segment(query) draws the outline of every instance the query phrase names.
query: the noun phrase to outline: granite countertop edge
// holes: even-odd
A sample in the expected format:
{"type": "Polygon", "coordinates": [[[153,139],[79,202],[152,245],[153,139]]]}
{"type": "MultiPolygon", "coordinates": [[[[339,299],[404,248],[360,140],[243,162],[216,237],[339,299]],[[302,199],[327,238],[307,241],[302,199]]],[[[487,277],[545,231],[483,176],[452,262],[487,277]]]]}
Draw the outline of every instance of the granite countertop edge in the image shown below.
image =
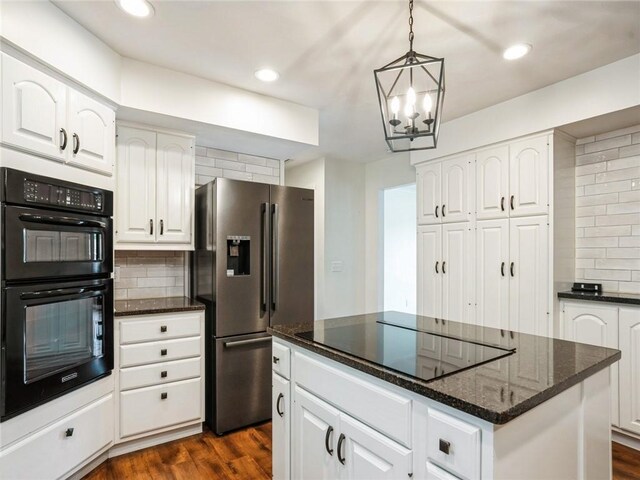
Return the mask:
{"type": "Polygon", "coordinates": [[[205,310],[205,305],[196,300],[186,297],[160,297],[156,298],[135,299],[127,300],[116,300],[114,303],[114,317],[156,314],[205,310]]]}
{"type": "Polygon", "coordinates": [[[632,305],[636,305],[640,306],[640,295],[623,293],[602,293],[598,294],[566,291],[558,292],[558,298],[582,300],[587,301],[610,303],[615,303],[632,305]]]}
{"type": "Polygon", "coordinates": [[[461,399],[455,396],[430,388],[429,383],[402,374],[346,353],[331,349],[296,336],[278,331],[270,327],[266,330],[273,336],[309,350],[320,355],[410,391],[469,414],[496,425],[503,425],[523,414],[616,362],[621,358],[620,350],[614,355],[604,359],[588,368],[571,376],[563,381],[553,385],[545,390],[505,411],[498,412],[461,399]]]}

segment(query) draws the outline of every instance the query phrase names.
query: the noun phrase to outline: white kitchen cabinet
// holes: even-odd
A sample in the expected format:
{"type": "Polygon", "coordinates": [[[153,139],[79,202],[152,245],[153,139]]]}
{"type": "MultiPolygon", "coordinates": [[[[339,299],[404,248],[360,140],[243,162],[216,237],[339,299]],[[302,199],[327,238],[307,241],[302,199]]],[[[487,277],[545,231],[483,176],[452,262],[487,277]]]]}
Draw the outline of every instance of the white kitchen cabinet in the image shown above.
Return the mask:
{"type": "Polygon", "coordinates": [[[441,162],[433,162],[417,168],[417,207],[418,224],[429,224],[440,223],[441,215],[440,209],[441,207],[441,162]]]}
{"type": "Polygon", "coordinates": [[[552,334],[549,318],[549,242],[547,216],[510,219],[509,244],[510,260],[508,268],[510,279],[509,294],[510,316],[510,329],[519,332],[547,336],[552,334]]]}
{"type": "Polygon", "coordinates": [[[469,220],[472,211],[470,189],[470,174],[474,159],[473,155],[466,155],[459,157],[451,158],[444,161],[429,163],[417,169],[418,224],[430,224],[460,222],[469,220]]]}
{"type": "Polygon", "coordinates": [[[194,178],[195,159],[193,149],[193,137],[119,125],[118,134],[116,220],[116,249],[162,249],[185,250],[193,248],[194,178]]]}
{"type": "Polygon", "coordinates": [[[71,136],[71,150],[67,162],[72,165],[99,173],[111,175],[113,171],[115,159],[115,114],[113,110],[88,97],[69,88],[68,111],[68,123],[71,136]]]}
{"type": "Polygon", "coordinates": [[[156,167],[157,181],[156,185],[157,199],[156,205],[158,224],[158,231],[157,242],[162,243],[174,243],[182,244],[191,242],[191,230],[194,195],[194,168],[193,139],[158,133],[156,151],[156,167]]]}
{"type": "Polygon", "coordinates": [[[108,176],[112,176],[115,157],[115,113],[112,108],[100,103],[40,71],[17,60],[3,53],[2,58],[2,143],[7,146],[74,166],[108,176]]]}
{"type": "Polygon", "coordinates": [[[343,470],[341,477],[346,479],[363,480],[368,480],[408,478],[412,477],[412,452],[369,427],[345,414],[340,414],[340,435],[336,449],[336,454],[343,470]]]}
{"type": "Polygon", "coordinates": [[[67,102],[67,87],[61,82],[3,53],[2,58],[2,142],[29,152],[39,154],[61,162],[65,161],[70,146],[68,129],[65,130],[67,102]]]}
{"type": "Polygon", "coordinates": [[[619,364],[620,392],[620,428],[627,430],[636,434],[640,434],[640,307],[619,307],[619,347],[622,352],[622,357],[619,364]]]}
{"type": "Polygon", "coordinates": [[[417,259],[419,267],[418,272],[417,286],[418,292],[418,314],[437,318],[441,317],[442,295],[442,227],[437,225],[418,226],[417,253],[417,259]]]}
{"type": "Polygon", "coordinates": [[[442,225],[442,263],[441,267],[442,289],[442,318],[459,322],[468,322],[469,318],[471,280],[473,270],[471,265],[472,257],[469,252],[470,242],[470,225],[467,221],[463,223],[448,224],[442,225]]]}
{"type": "Polygon", "coordinates": [[[549,210],[549,148],[547,135],[541,135],[510,143],[509,148],[510,153],[509,174],[510,195],[509,200],[510,216],[514,217],[547,214],[549,210]]]}
{"type": "MultiPolygon", "coordinates": [[[[592,303],[571,303],[567,302],[562,305],[562,318],[563,338],[567,340],[611,348],[619,348],[618,334],[619,330],[618,319],[618,308],[611,305],[600,305],[592,303]]],[[[619,365],[617,363],[611,366],[611,407],[612,425],[619,426],[618,371],[619,365]]]]}
{"type": "Polygon", "coordinates": [[[477,221],[476,227],[476,323],[482,326],[509,330],[509,278],[508,274],[509,256],[509,220],[505,219],[477,221]]]}
{"type": "Polygon", "coordinates": [[[509,216],[509,208],[508,204],[509,196],[509,147],[505,145],[478,152],[476,158],[476,219],[480,220],[483,219],[506,218],[509,216]]]}
{"type": "Polygon", "coordinates": [[[338,478],[338,464],[336,451],[339,432],[339,411],[316,396],[296,386],[295,391],[294,412],[292,434],[292,479],[321,479],[332,480],[338,478]]]}
{"type": "Polygon", "coordinates": [[[290,382],[273,371],[272,376],[272,459],[272,476],[274,480],[285,480],[290,478],[290,453],[291,449],[290,440],[291,408],[290,395],[290,382]]]}

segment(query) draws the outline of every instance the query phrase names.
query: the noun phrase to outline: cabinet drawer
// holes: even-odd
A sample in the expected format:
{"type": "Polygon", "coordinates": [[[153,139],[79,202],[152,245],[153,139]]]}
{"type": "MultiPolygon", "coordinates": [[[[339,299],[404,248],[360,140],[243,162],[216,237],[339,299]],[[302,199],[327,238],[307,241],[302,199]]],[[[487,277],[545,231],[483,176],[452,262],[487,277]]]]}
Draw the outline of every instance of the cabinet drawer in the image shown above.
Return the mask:
{"type": "Polygon", "coordinates": [[[480,478],[481,436],[480,428],[437,410],[428,408],[428,423],[427,430],[428,434],[427,447],[427,453],[429,460],[462,478],[470,480],[480,478]]]}
{"type": "Polygon", "coordinates": [[[202,376],[201,367],[201,357],[195,357],[189,359],[158,363],[136,367],[132,367],[121,369],[120,374],[120,391],[161,384],[198,377],[202,376]]]}
{"type": "Polygon", "coordinates": [[[131,320],[120,320],[120,344],[136,343],[184,337],[197,336],[201,334],[201,313],[179,313],[181,314],[161,315],[154,315],[150,318],[131,320]]]}
{"type": "Polygon", "coordinates": [[[202,393],[200,378],[188,380],[128,391],[120,393],[120,437],[126,437],[201,419],[202,393]]]}
{"type": "Polygon", "coordinates": [[[427,473],[426,480],[459,480],[457,477],[438,467],[430,462],[427,462],[427,473]]]}
{"type": "Polygon", "coordinates": [[[125,345],[120,347],[120,367],[126,367],[168,361],[197,356],[201,356],[201,340],[199,336],[189,338],[131,345],[125,345]]]}
{"type": "Polygon", "coordinates": [[[299,385],[369,426],[402,444],[410,448],[411,444],[411,421],[412,407],[411,400],[360,378],[316,360],[300,352],[295,352],[295,382],[299,385]]]}
{"type": "Polygon", "coordinates": [[[93,455],[113,442],[113,395],[109,394],[21,441],[0,453],[0,467],[1,477],[9,479],[61,478],[81,465],[93,455]]]}
{"type": "Polygon", "coordinates": [[[290,349],[274,340],[272,350],[272,370],[288,380],[290,377],[290,349]]]}

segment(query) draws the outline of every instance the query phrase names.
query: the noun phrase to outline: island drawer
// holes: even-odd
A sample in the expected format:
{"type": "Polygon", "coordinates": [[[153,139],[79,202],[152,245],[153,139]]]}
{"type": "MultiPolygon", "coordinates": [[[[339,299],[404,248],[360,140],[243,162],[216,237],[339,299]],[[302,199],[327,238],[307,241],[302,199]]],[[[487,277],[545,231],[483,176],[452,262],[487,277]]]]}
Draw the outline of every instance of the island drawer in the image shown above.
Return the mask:
{"type": "Polygon", "coordinates": [[[201,418],[201,378],[196,378],[188,380],[132,390],[120,393],[120,434],[122,438],[189,422],[196,421],[201,418]]]}
{"type": "Polygon", "coordinates": [[[430,408],[428,410],[427,443],[427,453],[429,460],[450,472],[463,479],[475,479],[480,478],[481,444],[481,432],[480,428],[438,410],[430,408]]]}
{"type": "Polygon", "coordinates": [[[148,318],[141,318],[139,317],[134,320],[122,319],[120,326],[120,344],[138,343],[193,336],[199,336],[201,332],[200,312],[195,312],[191,313],[183,313],[168,315],[160,315],[156,314],[152,315],[148,318]]]}
{"type": "Polygon", "coordinates": [[[392,439],[411,449],[411,429],[412,403],[410,399],[378,386],[358,376],[352,375],[313,358],[303,353],[295,352],[294,357],[295,366],[294,379],[297,384],[348,414],[392,439]]]}
{"type": "Polygon", "coordinates": [[[192,337],[188,338],[130,345],[124,345],[120,347],[120,367],[126,367],[182,359],[201,355],[201,337],[192,337]]]}
{"type": "Polygon", "coordinates": [[[201,356],[192,358],[167,362],[157,363],[135,367],[124,368],[120,370],[120,391],[166,383],[193,378],[201,377],[201,356]]]}
{"type": "Polygon", "coordinates": [[[279,343],[274,339],[272,349],[272,370],[288,380],[290,377],[290,349],[287,347],[279,343]]]}

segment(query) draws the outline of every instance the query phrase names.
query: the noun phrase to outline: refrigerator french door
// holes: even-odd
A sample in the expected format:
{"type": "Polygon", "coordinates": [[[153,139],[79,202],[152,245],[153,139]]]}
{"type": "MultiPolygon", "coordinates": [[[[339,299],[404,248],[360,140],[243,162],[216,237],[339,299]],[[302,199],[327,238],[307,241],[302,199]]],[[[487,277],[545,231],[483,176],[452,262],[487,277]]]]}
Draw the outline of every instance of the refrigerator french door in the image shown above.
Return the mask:
{"type": "Polygon", "coordinates": [[[194,254],[193,283],[196,297],[207,306],[206,419],[211,429],[219,434],[268,419],[271,415],[270,377],[271,342],[266,330],[269,325],[313,320],[313,191],[223,179],[217,179],[196,191],[196,250],[194,254]]]}

